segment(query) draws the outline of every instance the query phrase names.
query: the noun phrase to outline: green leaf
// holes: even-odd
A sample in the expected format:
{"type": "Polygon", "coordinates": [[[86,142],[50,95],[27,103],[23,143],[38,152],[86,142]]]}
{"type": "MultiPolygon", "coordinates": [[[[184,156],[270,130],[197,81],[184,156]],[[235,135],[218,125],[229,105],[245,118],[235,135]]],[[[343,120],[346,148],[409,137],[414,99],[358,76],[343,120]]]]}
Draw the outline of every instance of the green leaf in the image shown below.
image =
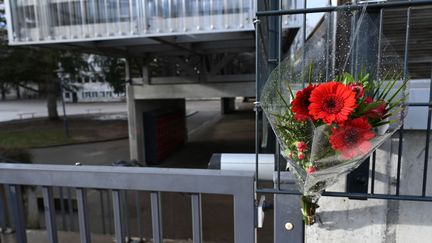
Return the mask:
{"type": "Polygon", "coordinates": [[[399,98],[396,102],[389,104],[389,108],[388,109],[389,111],[393,109],[394,107],[398,106],[401,102],[405,100],[405,97],[400,97],[402,98],[399,98]]]}
{"type": "Polygon", "coordinates": [[[375,127],[378,127],[383,125],[395,123],[396,122],[400,120],[394,119],[396,120],[384,121],[380,122],[375,124],[375,127]]]}
{"type": "Polygon", "coordinates": [[[312,79],[313,71],[312,73],[313,67],[312,69],[313,65],[312,62],[309,66],[309,77],[308,82],[310,86],[312,83],[312,79]]]}
{"type": "Polygon", "coordinates": [[[287,87],[291,96],[291,99],[294,99],[295,97],[295,96],[291,87],[288,81],[287,83],[287,87]]]}
{"type": "Polygon", "coordinates": [[[391,103],[393,99],[397,96],[402,89],[405,88],[406,85],[409,81],[409,79],[406,79],[403,83],[398,89],[392,96],[388,101],[388,103],[391,103]]]}
{"type": "Polygon", "coordinates": [[[279,88],[278,90],[277,88],[276,91],[279,96],[289,111],[291,111],[291,109],[289,109],[290,105],[288,105],[288,104],[280,92],[279,88]]]}
{"type": "Polygon", "coordinates": [[[351,84],[349,83],[355,82],[355,80],[351,74],[346,72],[344,72],[343,75],[343,84],[346,85],[351,84]]]}
{"type": "Polygon", "coordinates": [[[380,99],[385,99],[389,93],[393,88],[394,86],[397,82],[396,78],[395,81],[394,79],[391,83],[391,85],[384,94],[382,98],[380,99]]]}

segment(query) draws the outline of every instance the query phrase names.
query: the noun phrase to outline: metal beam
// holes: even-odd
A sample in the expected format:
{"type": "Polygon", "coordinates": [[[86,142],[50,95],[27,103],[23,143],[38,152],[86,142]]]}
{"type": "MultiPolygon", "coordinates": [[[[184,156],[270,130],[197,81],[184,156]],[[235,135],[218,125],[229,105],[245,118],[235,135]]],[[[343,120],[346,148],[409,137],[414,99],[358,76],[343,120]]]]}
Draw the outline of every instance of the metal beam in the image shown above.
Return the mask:
{"type": "MultiPolygon", "coordinates": [[[[0,184],[12,184],[69,187],[82,188],[107,189],[141,190],[148,191],[190,192],[191,193],[207,193],[236,195],[242,192],[241,187],[248,187],[251,182],[253,185],[254,176],[254,172],[232,171],[218,171],[197,169],[193,170],[187,169],[144,168],[98,166],[80,166],[25,164],[0,164],[0,184]]],[[[85,195],[82,192],[77,195],[85,195]]]]}
{"type": "Polygon", "coordinates": [[[158,85],[149,85],[133,86],[134,99],[161,99],[168,98],[166,99],[175,98],[197,98],[220,97],[233,97],[244,96],[251,97],[255,96],[255,82],[227,82],[223,83],[206,83],[184,84],[158,85]]]}
{"type": "Polygon", "coordinates": [[[236,55],[234,54],[228,54],[224,56],[215,66],[211,67],[211,69],[209,73],[209,75],[215,75],[217,73],[229,63],[236,55]]]}
{"type": "Polygon", "coordinates": [[[180,50],[186,51],[192,54],[198,55],[202,55],[203,53],[197,51],[189,47],[184,44],[180,44],[169,40],[167,40],[162,37],[151,37],[151,39],[153,39],[163,44],[174,47],[180,50]]]}
{"type": "Polygon", "coordinates": [[[194,64],[192,63],[188,63],[182,58],[178,57],[174,57],[166,60],[168,61],[168,62],[180,65],[180,66],[188,75],[193,77],[197,77],[197,75],[196,71],[195,71],[193,66],[190,66],[194,64]]]}

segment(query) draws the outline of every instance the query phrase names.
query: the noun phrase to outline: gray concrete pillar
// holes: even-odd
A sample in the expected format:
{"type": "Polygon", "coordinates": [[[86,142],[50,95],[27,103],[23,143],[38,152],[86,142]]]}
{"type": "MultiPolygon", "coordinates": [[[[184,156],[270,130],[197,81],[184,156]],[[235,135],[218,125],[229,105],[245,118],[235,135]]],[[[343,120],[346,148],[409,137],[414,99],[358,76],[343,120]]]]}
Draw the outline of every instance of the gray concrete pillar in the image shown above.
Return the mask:
{"type": "Polygon", "coordinates": [[[223,114],[227,114],[231,113],[235,111],[235,98],[221,98],[221,113],[223,114]]]}
{"type": "MultiPolygon", "coordinates": [[[[130,85],[127,88],[128,121],[129,132],[130,159],[135,159],[142,164],[147,165],[150,163],[155,163],[155,161],[147,161],[146,150],[146,136],[152,136],[159,135],[158,138],[165,136],[176,136],[176,141],[186,142],[187,138],[186,119],[186,107],[185,99],[135,99],[134,90],[134,86],[130,85]],[[176,130],[167,134],[166,131],[161,124],[147,124],[153,126],[150,131],[146,125],[146,120],[144,115],[149,113],[157,117],[156,122],[160,121],[165,123],[170,122],[182,126],[176,128],[176,130]],[[171,118],[172,112],[173,110],[177,114],[175,118],[171,118]],[[153,134],[145,134],[146,130],[153,134]],[[160,134],[161,132],[165,132],[165,134],[160,134]],[[180,118],[178,115],[180,112],[180,118]]],[[[168,146],[168,148],[164,147],[163,155],[165,156],[172,152],[172,146],[168,146]]],[[[153,141],[150,143],[158,143],[157,146],[162,146],[163,141],[153,141]]]]}
{"type": "Polygon", "coordinates": [[[142,112],[140,112],[141,108],[139,101],[135,100],[134,96],[133,87],[132,85],[128,85],[126,89],[127,93],[128,122],[129,138],[130,159],[134,159],[144,164],[144,150],[140,148],[144,148],[143,125],[143,119],[142,112]]]}

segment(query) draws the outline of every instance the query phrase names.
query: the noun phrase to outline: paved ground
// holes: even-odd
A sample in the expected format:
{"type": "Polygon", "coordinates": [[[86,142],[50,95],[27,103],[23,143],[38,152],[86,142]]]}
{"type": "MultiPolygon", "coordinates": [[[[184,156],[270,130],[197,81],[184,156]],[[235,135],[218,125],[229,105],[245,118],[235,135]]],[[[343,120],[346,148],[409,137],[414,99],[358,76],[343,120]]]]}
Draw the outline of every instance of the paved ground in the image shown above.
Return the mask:
{"type": "MultiPolygon", "coordinates": [[[[34,117],[46,117],[47,115],[46,100],[12,100],[10,101],[0,101],[0,122],[12,120],[20,119],[19,114],[28,113],[33,113],[34,117]]],[[[76,115],[100,113],[124,113],[121,117],[126,118],[127,107],[125,102],[96,102],[94,103],[66,103],[66,111],[67,115],[76,115]]],[[[189,113],[199,110],[203,112],[210,111],[208,112],[219,111],[219,100],[211,100],[209,101],[187,101],[187,109],[189,113]]],[[[57,108],[60,116],[63,114],[61,103],[59,102],[57,108]]],[[[25,119],[31,118],[31,114],[25,114],[21,117],[25,119]]]]}
{"type": "MultiPolygon", "coordinates": [[[[33,159],[34,163],[59,164],[74,164],[80,162],[85,165],[109,165],[118,160],[129,160],[129,146],[127,138],[121,140],[99,143],[82,144],[47,148],[35,149],[32,150],[33,159]]],[[[189,142],[184,148],[174,155],[166,160],[170,165],[174,161],[178,161],[180,156],[190,156],[195,153],[190,153],[190,149],[194,150],[194,146],[203,146],[206,144],[199,144],[201,137],[206,137],[207,141],[212,141],[212,135],[201,135],[204,131],[212,132],[208,129],[222,119],[220,112],[220,105],[219,101],[191,101],[187,102],[187,112],[189,115],[187,119],[187,124],[189,135],[189,142]]],[[[208,162],[212,149],[210,155],[204,158],[200,157],[201,161],[208,162]]],[[[179,161],[193,161],[192,159],[186,158],[179,161]]],[[[220,151],[216,146],[215,151],[220,151]]],[[[201,149],[195,148],[195,150],[202,151],[201,149]]]]}

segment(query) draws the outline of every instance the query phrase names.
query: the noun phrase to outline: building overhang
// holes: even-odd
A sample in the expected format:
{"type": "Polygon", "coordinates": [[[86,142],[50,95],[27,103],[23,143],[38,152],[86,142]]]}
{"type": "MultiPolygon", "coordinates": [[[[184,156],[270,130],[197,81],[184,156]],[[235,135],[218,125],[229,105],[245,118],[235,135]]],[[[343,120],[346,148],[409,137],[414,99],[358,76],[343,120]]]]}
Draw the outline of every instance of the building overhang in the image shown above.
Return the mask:
{"type": "Polygon", "coordinates": [[[213,83],[176,84],[164,85],[133,85],[129,86],[129,94],[130,98],[137,99],[167,99],[190,98],[194,98],[201,99],[199,98],[223,97],[237,97],[241,96],[246,97],[255,97],[255,81],[245,81],[243,82],[235,82],[213,83]]]}

